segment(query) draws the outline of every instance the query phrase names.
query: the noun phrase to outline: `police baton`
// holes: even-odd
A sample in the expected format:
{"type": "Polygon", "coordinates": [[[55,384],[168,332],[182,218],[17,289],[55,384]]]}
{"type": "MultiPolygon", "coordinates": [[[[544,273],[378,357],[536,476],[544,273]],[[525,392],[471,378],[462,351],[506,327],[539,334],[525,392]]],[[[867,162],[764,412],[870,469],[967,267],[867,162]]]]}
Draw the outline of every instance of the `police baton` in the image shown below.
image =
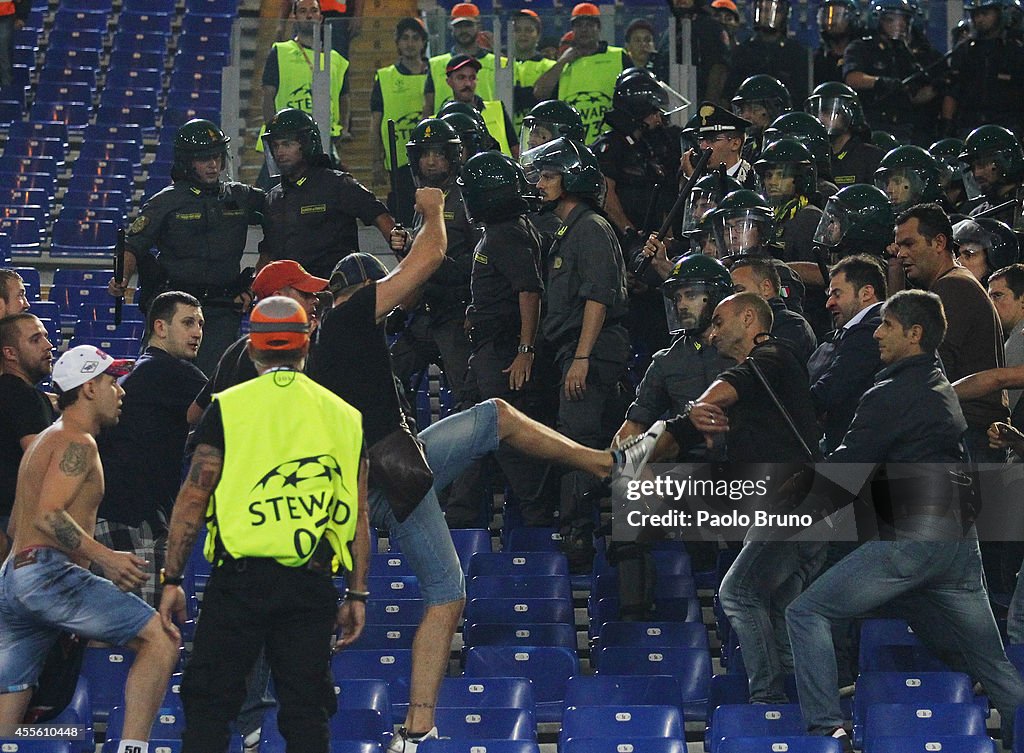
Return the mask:
{"type": "MultiPolygon", "coordinates": [[[[712,155],[712,148],[706,148],[702,153],[694,169],[661,226],[656,236],[659,241],[663,241],[669,230],[681,216],[693,187],[702,176],[712,155]]],[[[639,252],[633,261],[632,273],[636,276],[642,275],[652,261],[653,256],[649,257],[639,252]]]]}
{"type": "MultiPolygon", "coordinates": [[[[125,231],[123,227],[119,227],[118,232],[114,255],[114,277],[119,285],[124,274],[125,252],[125,231]]],[[[122,321],[124,298],[124,293],[115,299],[114,310],[114,325],[119,326],[122,321]]]]}
{"type": "Polygon", "coordinates": [[[982,218],[990,218],[1001,213],[1006,210],[1011,208],[1015,208],[1017,203],[1017,199],[1012,199],[989,208],[970,216],[969,219],[975,220],[982,218]]]}
{"type": "MultiPolygon", "coordinates": [[[[396,208],[400,205],[397,174],[398,168],[396,124],[394,119],[387,119],[387,128],[389,151],[389,172],[391,194],[396,208]]],[[[404,230],[400,222],[395,223],[395,229],[404,230]]]]}

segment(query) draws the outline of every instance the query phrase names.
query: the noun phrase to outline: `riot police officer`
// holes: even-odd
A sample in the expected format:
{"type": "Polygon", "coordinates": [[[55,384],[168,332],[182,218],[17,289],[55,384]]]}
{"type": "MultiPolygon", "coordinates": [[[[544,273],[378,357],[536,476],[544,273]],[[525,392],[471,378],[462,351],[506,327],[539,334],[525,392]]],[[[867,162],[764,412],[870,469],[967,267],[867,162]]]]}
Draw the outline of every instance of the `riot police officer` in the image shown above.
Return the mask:
{"type": "Polygon", "coordinates": [[[938,202],[942,198],[941,177],[941,166],[926,150],[916,146],[907,145],[895,148],[886,154],[880,162],[875,174],[874,184],[886,193],[893,205],[894,210],[897,214],[915,204],[926,202],[938,202]]]}
{"type": "Polygon", "coordinates": [[[805,108],[808,113],[818,118],[826,128],[832,145],[832,180],[840,189],[858,183],[872,183],[875,171],[884,152],[869,143],[870,133],[857,93],[844,83],[826,82],[818,86],[807,100],[805,108]]]}
{"type": "Polygon", "coordinates": [[[733,113],[750,122],[751,126],[746,133],[746,141],[743,151],[743,158],[752,164],[758,159],[764,146],[764,130],[782,114],[792,109],[790,93],[778,78],[759,73],[744,80],[737,90],[731,101],[733,113]]]}
{"type": "Polygon", "coordinates": [[[994,219],[983,218],[979,219],[965,219],[953,225],[953,238],[959,263],[974,275],[983,286],[987,286],[989,277],[995,271],[1018,262],[1020,249],[1017,237],[1013,230],[1004,223],[994,219]]]}
{"type": "Polygon", "coordinates": [[[252,274],[240,274],[240,263],[246,244],[248,226],[265,222],[262,213],[265,196],[262,190],[237,182],[220,179],[226,164],[229,139],[215,123],[200,118],[185,123],[175,135],[172,184],[150,198],[127,231],[123,279],[110,281],[108,289],[114,297],[122,297],[137,267],[140,274],[142,308],[158,294],[171,289],[186,291],[200,300],[205,318],[204,336],[195,365],[211,375],[222,352],[236,340],[243,310],[252,299],[248,292],[252,274]],[[159,253],[158,261],[149,253],[154,247],[159,253]]]}
{"type": "Polygon", "coordinates": [[[964,149],[964,141],[954,138],[945,138],[937,141],[929,147],[929,152],[940,164],[940,184],[943,190],[941,202],[944,208],[954,221],[958,215],[966,215],[980,194],[971,172],[958,158],[964,149]]]}
{"type": "Polygon", "coordinates": [[[843,82],[843,71],[846,49],[852,41],[860,37],[862,30],[859,4],[854,0],[823,0],[817,12],[817,22],[822,43],[814,55],[814,81],[818,84],[828,81],[843,82]]]}
{"type": "Polygon", "coordinates": [[[981,126],[970,133],[965,141],[965,147],[960,156],[961,161],[970,169],[975,180],[985,199],[971,210],[972,217],[985,211],[987,216],[1000,220],[1013,227],[1015,208],[1011,205],[989,215],[988,211],[1013,200],[1016,196],[1024,179],[1024,154],[1020,144],[1012,133],[1004,127],[989,124],[981,126]]]}
{"type": "Polygon", "coordinates": [[[437,117],[454,130],[460,139],[462,150],[462,163],[467,162],[469,158],[483,151],[498,150],[496,143],[487,130],[484,122],[478,111],[471,107],[462,103],[450,102],[443,105],[437,117]]]}
{"type": "Polygon", "coordinates": [[[767,74],[779,80],[798,101],[805,99],[810,89],[808,78],[808,50],[803,45],[787,36],[789,24],[790,0],[755,0],[753,4],[753,37],[737,46],[732,55],[732,66],[726,91],[736,91],[742,81],[756,74],[767,74]]]}
{"type": "Polygon", "coordinates": [[[817,195],[817,177],[813,158],[805,146],[793,138],[782,138],[771,143],[754,165],[762,195],[768,200],[774,211],[774,231],[769,243],[781,248],[781,258],[785,261],[810,261],[814,259],[812,241],[821,213],[819,206],[821,199],[817,195]]]}
{"type": "Polygon", "coordinates": [[[839,190],[832,180],[832,149],[828,133],[824,125],[815,117],[805,112],[790,112],[782,115],[774,121],[765,131],[765,145],[784,137],[790,137],[802,143],[811,153],[815,163],[817,174],[817,191],[825,201],[839,190]]]}
{"type": "MultiPolygon", "coordinates": [[[[465,311],[469,301],[473,250],[481,234],[469,220],[457,180],[462,163],[462,146],[458,134],[442,119],[430,118],[422,121],[413,129],[406,147],[416,186],[440,188],[445,194],[444,215],[448,243],[444,261],[423,287],[420,302],[411,315],[411,319],[391,348],[393,371],[407,389],[411,388],[410,379],[439,358],[446,378],[458,405],[466,405],[473,397],[467,391],[466,378],[470,349],[464,326],[465,311]]],[[[411,236],[392,237],[392,250],[403,257],[423,219],[417,215],[411,236]]]]}
{"type": "MultiPolygon", "coordinates": [[[[894,240],[895,215],[891,203],[885,193],[872,185],[856,184],[842,189],[827,202],[813,240],[818,249],[817,268],[808,268],[803,265],[796,266],[800,275],[808,283],[824,285],[828,277],[828,268],[844,257],[859,253],[865,253],[882,258],[886,258],[886,249],[894,240]]],[[[893,254],[888,260],[890,290],[894,280],[898,282],[896,290],[905,287],[902,268],[893,254]]]]}
{"type": "Polygon", "coordinates": [[[535,105],[523,119],[520,135],[520,154],[562,136],[583,142],[586,132],[580,114],[573,106],[560,100],[545,100],[535,105]]]}
{"type": "Polygon", "coordinates": [[[1024,98],[1024,50],[1019,39],[1010,38],[1005,27],[1005,10],[1002,0],[965,0],[964,9],[971,19],[972,39],[964,45],[955,49],[950,59],[950,88],[943,101],[942,114],[947,135],[967,132],[985,123],[997,123],[1019,134],[1024,123],[1020,106],[1024,98]]]}

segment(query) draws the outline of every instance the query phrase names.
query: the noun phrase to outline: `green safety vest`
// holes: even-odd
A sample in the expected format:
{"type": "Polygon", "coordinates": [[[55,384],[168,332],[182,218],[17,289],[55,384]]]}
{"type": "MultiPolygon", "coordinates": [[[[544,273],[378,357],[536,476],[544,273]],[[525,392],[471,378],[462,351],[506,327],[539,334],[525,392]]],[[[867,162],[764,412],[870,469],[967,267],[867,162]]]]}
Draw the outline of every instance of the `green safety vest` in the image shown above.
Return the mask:
{"type": "Polygon", "coordinates": [[[481,113],[489,133],[498,142],[501,153],[511,156],[510,144],[508,142],[504,116],[504,108],[502,102],[497,100],[485,101],[483,109],[481,113]]]}
{"type": "Polygon", "coordinates": [[[565,66],[560,75],[557,98],[575,107],[580,113],[583,123],[587,130],[586,141],[589,145],[601,134],[605,114],[611,107],[616,79],[623,69],[622,65],[623,49],[619,47],[609,46],[606,51],[583,57],[565,66]]]}
{"type": "Polygon", "coordinates": [[[223,473],[209,504],[206,521],[210,530],[205,549],[206,559],[214,561],[217,540],[233,558],[251,557],[272,558],[287,567],[302,567],[310,558],[321,539],[325,537],[345,570],[352,570],[352,560],[348,545],[355,536],[358,507],[358,474],[363,438],[361,413],[301,372],[277,369],[213,395],[221,409],[225,446],[223,473]],[[300,419],[301,431],[295,431],[300,419]]]}
{"type": "MultiPolygon", "coordinates": [[[[441,104],[454,97],[454,93],[447,83],[446,67],[452,56],[449,52],[429,58],[430,73],[434,86],[434,115],[440,108],[441,104]]],[[[495,54],[488,53],[483,57],[478,59],[482,67],[478,73],[476,94],[485,100],[495,99],[495,54]]],[[[507,58],[502,58],[502,64],[507,66],[507,58]]]]}
{"type": "Polygon", "coordinates": [[[399,167],[409,164],[405,146],[413,130],[420,120],[423,107],[423,89],[427,74],[402,74],[394,64],[386,68],[378,69],[376,76],[380,86],[383,103],[383,111],[381,125],[381,136],[384,147],[384,167],[390,170],[390,146],[388,136],[387,121],[392,118],[396,123],[397,163],[399,167]]]}
{"type": "MultiPolygon", "coordinates": [[[[311,51],[294,40],[283,42],[276,42],[273,46],[276,50],[279,75],[279,80],[275,101],[275,112],[287,108],[295,108],[311,114],[313,110],[312,93],[313,60],[311,51]]],[[[342,133],[343,125],[340,120],[339,99],[349,62],[336,51],[332,49],[330,53],[331,66],[331,137],[337,137],[342,133]]],[[[262,137],[265,131],[265,126],[261,130],[256,146],[257,151],[263,151],[262,137]]]]}
{"type": "MultiPolygon", "coordinates": [[[[555,61],[546,58],[539,60],[516,60],[514,67],[514,85],[519,88],[533,87],[538,79],[548,70],[555,65],[555,61]]],[[[513,124],[517,133],[520,131],[523,118],[529,113],[529,108],[526,110],[513,112],[513,124]]]]}

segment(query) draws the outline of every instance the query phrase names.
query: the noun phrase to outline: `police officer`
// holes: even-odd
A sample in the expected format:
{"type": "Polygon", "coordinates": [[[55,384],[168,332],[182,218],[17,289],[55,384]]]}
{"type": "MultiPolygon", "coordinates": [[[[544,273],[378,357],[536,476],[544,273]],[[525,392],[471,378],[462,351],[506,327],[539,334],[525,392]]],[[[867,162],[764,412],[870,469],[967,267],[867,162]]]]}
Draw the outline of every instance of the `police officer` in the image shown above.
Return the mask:
{"type": "Polygon", "coordinates": [[[770,241],[772,245],[782,247],[781,258],[785,261],[814,261],[812,240],[821,215],[820,198],[817,194],[817,177],[813,158],[805,146],[793,138],[781,138],[768,146],[754,165],[762,195],[767,198],[774,211],[774,230],[770,241]]]}
{"type": "Polygon", "coordinates": [[[814,82],[818,84],[828,81],[842,82],[844,80],[843,69],[846,49],[852,41],[860,37],[862,30],[859,4],[854,0],[823,0],[817,12],[817,22],[822,43],[814,55],[814,82]]]}
{"type": "Polygon", "coordinates": [[[997,270],[1018,262],[1020,249],[1017,236],[1009,226],[997,220],[982,218],[977,220],[965,219],[953,225],[953,237],[959,262],[963,266],[975,276],[984,287],[988,284],[989,276],[997,270]]]}
{"type": "Polygon", "coordinates": [[[937,160],[921,147],[907,145],[895,148],[883,157],[875,174],[874,184],[886,193],[893,205],[894,210],[897,214],[915,204],[926,202],[937,202],[942,198],[941,177],[941,168],[937,160]]]}
{"type": "Polygon", "coordinates": [[[600,134],[605,113],[611,105],[616,81],[620,73],[633,65],[629,55],[620,47],[612,46],[600,39],[601,21],[599,7],[593,3],[583,2],[574,6],[571,13],[572,43],[560,56],[555,65],[539,77],[534,87],[534,93],[538,100],[556,98],[574,106],[580,114],[587,129],[587,143],[593,142],[600,134]]]}
{"type": "Polygon", "coordinates": [[[264,212],[266,223],[264,238],[260,245],[260,267],[273,260],[286,259],[297,261],[314,276],[328,278],[335,264],[348,253],[359,250],[357,219],[367,225],[374,224],[388,243],[395,224],[385,205],[348,173],[332,169],[329,157],[324,154],[317,124],[308,113],[291,108],[278,112],[267,127],[264,140],[281,172],[281,181],[267,194],[264,212]]]}
{"type": "Polygon", "coordinates": [[[327,667],[331,657],[331,634],[340,631],[339,649],[358,639],[365,621],[369,543],[361,413],[301,372],[309,347],[308,321],[302,306],[288,298],[271,297],[258,303],[252,314],[249,353],[261,375],[216,395],[198,428],[191,469],[177,499],[171,521],[160,611],[165,623],[185,617],[186,598],[181,586],[186,565],[208,508],[212,509],[205,555],[214,565],[203,608],[204,616],[182,684],[181,698],[188,713],[182,748],[190,753],[227,749],[230,720],[236,716],[245,695],[244,678],[264,648],[277,682],[279,728],[289,747],[313,753],[329,751],[329,719],[337,707],[327,667]],[[336,561],[345,569],[348,588],[340,604],[331,576],[336,561]],[[289,505],[286,514],[275,514],[283,494],[319,501],[309,506],[289,505]]]}
{"type": "Polygon", "coordinates": [[[399,170],[395,180],[399,196],[389,195],[387,203],[402,224],[410,225],[412,221],[414,185],[404,145],[412,130],[419,121],[422,108],[422,92],[429,66],[423,56],[427,41],[426,31],[419,19],[408,17],[400,20],[396,26],[395,39],[399,59],[392,65],[377,70],[370,98],[371,125],[369,130],[373,165],[373,179],[375,186],[387,183],[390,164],[387,122],[394,119],[396,126],[396,164],[399,170]]]}
{"type": "Polygon", "coordinates": [[[847,47],[844,68],[844,82],[860,95],[866,117],[873,127],[887,130],[905,142],[912,138],[915,107],[923,106],[937,98],[939,92],[922,76],[906,87],[901,81],[918,72],[918,64],[908,44],[911,24],[916,14],[909,0],[874,0],[871,9],[872,21],[876,29],[871,36],[856,40],[847,47]]]}
{"type": "Polygon", "coordinates": [[[951,216],[951,220],[955,221],[957,215],[966,216],[980,194],[970,169],[959,160],[959,156],[964,150],[964,140],[953,138],[945,138],[937,141],[929,147],[929,152],[940,164],[940,184],[943,190],[941,202],[946,212],[951,216]]]}
{"type": "MultiPolygon", "coordinates": [[[[565,225],[548,255],[545,298],[546,310],[541,330],[553,350],[562,375],[558,423],[560,431],[587,446],[605,446],[615,428],[605,428],[603,420],[619,398],[619,380],[624,372],[629,350],[628,335],[622,322],[627,312],[625,269],[617,236],[612,226],[599,214],[605,183],[596,159],[586,146],[562,137],[523,154],[523,165],[531,182],[535,181],[544,201],[554,204],[554,210],[565,225]]],[[[584,494],[595,489],[592,481],[572,472],[563,478],[560,519],[563,530],[563,545],[575,569],[589,571],[593,553],[594,510],[585,501],[584,494]]]]}
{"type": "MultiPolygon", "coordinates": [[[[536,362],[543,286],[540,271],[540,237],[525,216],[532,207],[526,178],[521,167],[505,155],[487,151],[472,158],[466,165],[461,178],[467,211],[473,222],[483,226],[483,235],[473,254],[472,277],[472,302],[468,315],[472,342],[471,373],[482,399],[501,398],[534,417],[542,404],[537,388],[536,362]]],[[[502,448],[495,455],[518,500],[526,526],[551,526],[553,519],[551,506],[545,504],[542,495],[549,467],[508,448],[502,448]]],[[[454,510],[450,499],[446,514],[450,523],[463,517],[473,520],[479,513],[479,502],[469,511],[454,510]]]]}
{"type": "Polygon", "coordinates": [[[262,213],[265,196],[261,190],[237,182],[220,180],[226,163],[229,138],[210,120],[192,119],[181,127],[175,136],[172,184],[151,197],[127,230],[123,277],[108,284],[110,295],[122,298],[137,267],[140,274],[141,304],[144,309],[156,295],[169,289],[186,291],[200,300],[205,318],[203,341],[195,363],[206,375],[212,373],[222,352],[237,338],[242,312],[252,299],[248,291],[252,273],[240,274],[240,263],[246,244],[248,225],[261,224],[267,229],[262,213]],[[159,253],[158,261],[149,253],[154,247],[159,253]]]}
{"type": "Polygon", "coordinates": [[[988,213],[992,209],[1013,200],[1019,192],[1024,175],[1024,153],[1019,142],[1010,131],[1001,126],[988,124],[978,127],[968,135],[960,159],[970,170],[985,199],[971,210],[971,217],[986,211],[986,215],[1001,221],[1013,227],[1015,214],[1013,205],[1005,207],[998,212],[988,213]]]}
{"type": "MultiPolygon", "coordinates": [[[[753,187],[754,177],[751,164],[741,157],[746,131],[751,125],[749,121],[734,114],[728,110],[708,102],[704,102],[699,105],[696,113],[688,120],[683,129],[683,135],[695,142],[698,149],[712,148],[712,155],[708,163],[708,171],[718,169],[720,165],[725,165],[727,175],[737,180],[746,187],[753,187]]],[[[683,153],[680,165],[683,173],[687,178],[693,173],[699,157],[696,149],[692,148],[683,153]]]]}
{"type": "Polygon", "coordinates": [[[749,121],[751,126],[746,133],[746,141],[742,154],[743,158],[752,164],[758,159],[764,146],[764,130],[782,114],[792,109],[790,94],[780,80],[765,74],[758,74],[745,79],[737,90],[731,101],[733,113],[749,121]]]}
{"type": "Polygon", "coordinates": [[[817,190],[824,201],[837,192],[838,188],[832,180],[832,152],[831,143],[825,126],[815,117],[805,112],[790,112],[782,115],[774,121],[765,131],[765,145],[784,137],[792,138],[803,144],[813,156],[818,177],[817,190]]]}
{"type": "Polygon", "coordinates": [[[668,80],[669,44],[675,43],[677,60],[681,63],[686,60],[687,53],[683,47],[682,20],[690,21],[690,63],[696,69],[697,87],[693,100],[723,103],[726,99],[726,83],[729,73],[729,37],[725,29],[712,15],[705,0],[665,0],[676,22],[668,30],[662,40],[656,62],[656,73],[661,80],[668,80]]]}
{"type": "MultiPolygon", "coordinates": [[[[465,311],[470,299],[470,280],[473,250],[481,234],[467,216],[461,188],[457,181],[462,164],[460,138],[444,120],[429,118],[418,124],[406,145],[416,186],[440,188],[445,194],[444,217],[448,243],[444,261],[423,287],[420,303],[412,313],[412,319],[391,347],[393,372],[411,393],[411,379],[440,357],[446,379],[459,405],[470,403],[466,382],[470,346],[465,331],[465,311]]],[[[392,248],[400,257],[404,257],[412,238],[396,231],[392,240],[392,248]]],[[[423,218],[417,215],[412,236],[419,230],[423,218]]]]}
{"type": "Polygon", "coordinates": [[[496,59],[494,53],[478,44],[478,37],[480,29],[480,12],[475,4],[467,2],[459,2],[452,7],[450,25],[453,38],[453,45],[449,52],[434,56],[429,59],[430,74],[424,84],[422,119],[437,114],[442,104],[454,96],[452,88],[448,80],[448,66],[454,56],[469,56],[479,61],[482,74],[478,83],[479,94],[485,100],[493,100],[495,88],[495,67],[496,59]]]}
{"type": "Polygon", "coordinates": [[[754,36],[739,44],[732,53],[732,65],[726,91],[736,91],[744,80],[756,74],[766,74],[779,80],[797,101],[805,100],[810,90],[808,78],[808,49],[798,42],[788,38],[790,0],[756,0],[753,4],[753,18],[754,36]]]}
{"type": "Polygon", "coordinates": [[[462,147],[462,163],[467,162],[469,158],[478,153],[491,150],[502,151],[496,141],[487,130],[487,126],[480,112],[473,106],[462,102],[450,101],[444,104],[438,113],[438,117],[453,129],[459,137],[462,147]]]}
{"type": "Polygon", "coordinates": [[[884,152],[869,143],[870,134],[857,93],[844,83],[826,82],[818,86],[807,100],[805,108],[808,113],[818,118],[826,128],[831,142],[832,152],[832,180],[840,189],[856,183],[872,183],[876,170],[884,152]]]}
{"type": "Polygon", "coordinates": [[[965,45],[955,49],[950,59],[950,73],[951,85],[942,103],[945,135],[964,133],[987,123],[997,123],[1019,134],[1024,123],[1021,111],[1021,103],[1024,99],[1024,48],[1019,40],[1008,36],[1005,26],[1005,11],[1002,0],[965,0],[964,9],[971,19],[972,39],[965,45]]]}

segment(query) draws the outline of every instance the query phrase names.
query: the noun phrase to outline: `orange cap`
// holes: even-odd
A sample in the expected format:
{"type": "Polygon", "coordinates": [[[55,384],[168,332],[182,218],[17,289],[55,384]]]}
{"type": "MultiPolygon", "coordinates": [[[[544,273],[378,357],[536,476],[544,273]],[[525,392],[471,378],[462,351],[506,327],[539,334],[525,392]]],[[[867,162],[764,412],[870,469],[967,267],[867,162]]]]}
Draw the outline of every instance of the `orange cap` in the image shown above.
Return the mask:
{"type": "Polygon", "coordinates": [[[310,329],[307,316],[303,308],[294,300],[281,296],[271,296],[259,302],[250,314],[250,328],[249,339],[255,349],[268,351],[295,350],[301,348],[309,342],[309,333],[310,329]]]}
{"type": "Polygon", "coordinates": [[[722,9],[730,11],[738,16],[738,10],[737,6],[733,0],[713,0],[710,7],[717,9],[722,9]]]}
{"type": "Polygon", "coordinates": [[[451,13],[451,19],[461,19],[470,20],[479,17],[480,12],[475,4],[467,2],[461,2],[453,6],[451,13]]]}
{"type": "Polygon", "coordinates": [[[529,16],[539,20],[538,14],[534,11],[530,9],[519,9],[516,14],[518,16],[529,16]]]}
{"type": "Polygon", "coordinates": [[[589,2],[583,2],[574,6],[571,13],[571,17],[588,16],[601,16],[600,10],[597,5],[589,2]]]}

